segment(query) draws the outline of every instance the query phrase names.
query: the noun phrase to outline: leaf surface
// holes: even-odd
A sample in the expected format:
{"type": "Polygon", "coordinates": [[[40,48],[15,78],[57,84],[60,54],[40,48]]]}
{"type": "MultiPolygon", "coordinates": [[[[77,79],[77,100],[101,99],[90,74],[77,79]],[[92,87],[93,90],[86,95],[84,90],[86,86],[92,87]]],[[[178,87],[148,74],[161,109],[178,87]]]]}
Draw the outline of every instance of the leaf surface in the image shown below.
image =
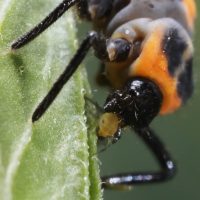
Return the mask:
{"type": "Polygon", "coordinates": [[[87,199],[100,199],[100,191],[98,170],[96,154],[96,138],[93,126],[88,129],[94,132],[88,134],[87,117],[85,113],[85,102],[84,97],[85,93],[89,93],[87,78],[84,69],[78,70],[63,89],[54,102],[42,118],[37,122],[32,125],[31,118],[32,114],[37,105],[46,94],[56,79],[63,70],[74,53],[77,46],[74,18],[71,12],[67,13],[52,26],[35,40],[23,48],[13,53],[9,48],[12,41],[35,25],[57,5],[62,1],[58,0],[50,0],[46,1],[38,0],[0,0],[0,199],[5,200],[50,199],[54,200],[59,199],[68,199],[72,200],[87,199]]]}

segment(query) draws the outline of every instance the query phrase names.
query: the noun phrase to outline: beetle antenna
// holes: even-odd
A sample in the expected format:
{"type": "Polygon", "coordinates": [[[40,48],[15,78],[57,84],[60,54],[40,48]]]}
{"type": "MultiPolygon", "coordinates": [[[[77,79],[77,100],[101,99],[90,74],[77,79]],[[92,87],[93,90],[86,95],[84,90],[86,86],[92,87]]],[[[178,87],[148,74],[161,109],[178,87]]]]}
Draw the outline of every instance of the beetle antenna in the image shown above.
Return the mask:
{"type": "Polygon", "coordinates": [[[77,3],[81,1],[79,0],[63,0],[63,2],[58,5],[51,13],[38,24],[36,26],[13,42],[11,46],[11,49],[14,50],[18,49],[22,47],[34,39],[44,31],[59,18],[71,7],[75,5],[77,3]]]}
{"type": "Polygon", "coordinates": [[[70,62],[67,66],[64,71],[57,80],[52,87],[48,93],[42,101],[38,106],[34,112],[32,118],[32,122],[34,122],[38,120],[45,112],[57,96],[65,84],[73,74],[79,66],[81,62],[82,62],[89,50],[92,45],[94,40],[96,39],[98,34],[97,33],[93,31],[92,33],[91,31],[83,41],[76,53],[70,62]]]}
{"type": "Polygon", "coordinates": [[[96,102],[89,97],[85,95],[85,97],[84,95],[85,101],[86,101],[93,105],[93,107],[94,105],[96,109],[100,114],[101,112],[101,114],[105,112],[103,108],[96,102]]]}

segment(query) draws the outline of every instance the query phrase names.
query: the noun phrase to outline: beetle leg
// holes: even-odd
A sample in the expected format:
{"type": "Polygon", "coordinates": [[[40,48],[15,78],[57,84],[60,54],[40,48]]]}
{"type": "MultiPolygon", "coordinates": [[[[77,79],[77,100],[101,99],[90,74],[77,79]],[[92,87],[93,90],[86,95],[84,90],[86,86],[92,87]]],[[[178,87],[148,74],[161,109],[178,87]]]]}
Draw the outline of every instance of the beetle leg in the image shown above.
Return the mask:
{"type": "Polygon", "coordinates": [[[112,12],[113,2],[113,0],[89,0],[88,6],[88,10],[91,16],[92,21],[93,20],[97,20],[108,17],[112,12]]]}
{"type": "Polygon", "coordinates": [[[59,18],[71,7],[80,2],[80,0],[63,0],[63,2],[58,5],[50,14],[34,27],[29,31],[14,41],[11,46],[11,49],[15,50],[20,48],[28,43],[34,39],[44,31],[51,25],[59,18]]]}
{"type": "Polygon", "coordinates": [[[87,54],[92,45],[96,39],[97,37],[98,39],[99,35],[98,33],[93,31],[94,32],[90,32],[81,44],[79,48],[76,53],[67,66],[64,71],[57,80],[52,87],[48,93],[36,109],[33,114],[32,119],[33,122],[38,120],[45,112],[52,103],[59,93],[65,84],[70,78],[77,69],[87,54]]]}
{"type": "Polygon", "coordinates": [[[136,130],[136,132],[151,150],[160,164],[161,170],[157,172],[151,172],[153,171],[145,172],[138,172],[134,173],[132,172],[123,174],[119,174],[108,176],[102,177],[102,186],[103,188],[116,189],[128,189],[128,188],[138,184],[150,183],[161,182],[165,181],[171,178],[175,175],[176,169],[175,165],[171,158],[169,154],[162,143],[159,139],[150,128],[142,128],[144,129],[140,129],[136,130]]]}

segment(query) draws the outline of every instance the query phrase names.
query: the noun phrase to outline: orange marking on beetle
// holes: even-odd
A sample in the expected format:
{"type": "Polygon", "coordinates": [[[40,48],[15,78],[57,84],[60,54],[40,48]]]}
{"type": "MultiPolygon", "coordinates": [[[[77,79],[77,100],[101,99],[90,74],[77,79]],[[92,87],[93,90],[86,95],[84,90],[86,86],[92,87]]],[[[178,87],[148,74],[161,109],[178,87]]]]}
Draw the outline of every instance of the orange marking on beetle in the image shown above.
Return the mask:
{"type": "Polygon", "coordinates": [[[196,4],[194,0],[183,0],[183,4],[186,10],[186,17],[190,28],[193,30],[194,25],[194,21],[197,15],[196,8],[196,4]]]}
{"type": "Polygon", "coordinates": [[[180,98],[177,93],[177,80],[170,75],[168,69],[168,62],[166,57],[161,47],[164,31],[162,27],[160,27],[155,30],[154,31],[145,42],[142,48],[143,48],[141,53],[137,60],[133,63],[130,69],[130,76],[139,76],[147,78],[155,82],[160,88],[162,92],[163,96],[163,103],[161,107],[160,114],[165,114],[170,113],[174,111],[180,107],[182,102],[180,98]]]}

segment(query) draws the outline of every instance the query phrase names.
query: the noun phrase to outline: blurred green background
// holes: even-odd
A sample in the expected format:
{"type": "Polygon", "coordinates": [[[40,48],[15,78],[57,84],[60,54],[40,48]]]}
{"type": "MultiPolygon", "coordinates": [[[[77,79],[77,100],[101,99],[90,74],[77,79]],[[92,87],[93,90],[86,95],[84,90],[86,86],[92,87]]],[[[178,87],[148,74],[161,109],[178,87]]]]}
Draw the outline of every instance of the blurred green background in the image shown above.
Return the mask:
{"type": "MultiPolygon", "coordinates": [[[[110,191],[106,190],[104,193],[104,200],[119,200],[123,199],[128,200],[136,199],[143,200],[152,199],[173,200],[177,199],[186,200],[190,199],[195,200],[200,200],[200,194],[200,132],[200,71],[199,67],[200,63],[200,40],[198,35],[200,34],[200,18],[196,22],[196,28],[194,41],[195,49],[194,77],[195,89],[193,96],[184,107],[175,113],[164,117],[157,117],[151,125],[166,145],[177,164],[178,172],[174,179],[165,183],[153,184],[142,186],[135,186],[132,191],[110,191]]],[[[114,145],[99,155],[101,162],[101,175],[108,175],[119,172],[139,171],[144,170],[158,169],[158,166],[151,153],[142,142],[134,133],[126,131],[121,140],[115,145],[114,145]]],[[[98,61],[94,60],[94,57],[91,52],[86,61],[86,67],[88,71],[91,85],[94,97],[99,104],[102,105],[109,91],[102,88],[97,85],[94,78],[99,66],[98,61]]],[[[200,10],[200,2],[196,1],[198,5],[197,10],[200,10]]],[[[82,35],[78,38],[83,38],[83,33],[82,35]]]]}

